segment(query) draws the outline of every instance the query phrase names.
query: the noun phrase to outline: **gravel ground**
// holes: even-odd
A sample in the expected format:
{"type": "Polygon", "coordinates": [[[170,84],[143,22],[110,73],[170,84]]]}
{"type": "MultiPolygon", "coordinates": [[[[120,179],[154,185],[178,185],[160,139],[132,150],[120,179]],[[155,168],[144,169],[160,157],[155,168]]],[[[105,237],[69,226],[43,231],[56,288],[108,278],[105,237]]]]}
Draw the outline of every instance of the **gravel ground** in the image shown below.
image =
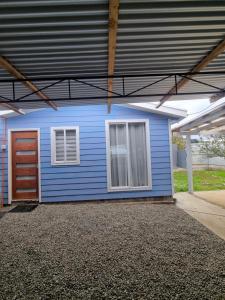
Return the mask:
{"type": "Polygon", "coordinates": [[[172,205],[131,204],[105,203],[103,204],[49,205],[40,205],[33,211],[29,213],[7,213],[0,220],[0,299],[138,299],[225,299],[225,242],[216,236],[181,210],[172,205]]]}

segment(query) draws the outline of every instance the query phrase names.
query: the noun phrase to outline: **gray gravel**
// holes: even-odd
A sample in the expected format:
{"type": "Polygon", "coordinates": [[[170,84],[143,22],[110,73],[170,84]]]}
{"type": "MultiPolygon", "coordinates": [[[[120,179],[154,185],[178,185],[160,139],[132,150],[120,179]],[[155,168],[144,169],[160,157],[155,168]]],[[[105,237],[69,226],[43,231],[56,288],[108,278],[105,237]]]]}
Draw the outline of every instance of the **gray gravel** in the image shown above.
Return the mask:
{"type": "Polygon", "coordinates": [[[166,205],[106,203],[102,204],[54,205],[41,205],[30,213],[9,213],[0,219],[0,299],[138,299],[225,299],[225,242],[216,236],[181,210],[172,205],[166,205]]]}

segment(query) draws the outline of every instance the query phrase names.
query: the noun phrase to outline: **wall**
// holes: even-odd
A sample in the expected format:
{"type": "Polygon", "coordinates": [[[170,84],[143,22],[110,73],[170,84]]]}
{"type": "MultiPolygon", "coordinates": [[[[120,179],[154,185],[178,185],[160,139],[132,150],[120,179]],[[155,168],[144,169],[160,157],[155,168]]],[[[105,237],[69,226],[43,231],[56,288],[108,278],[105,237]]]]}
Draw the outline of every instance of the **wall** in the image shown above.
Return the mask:
{"type": "MultiPolygon", "coordinates": [[[[2,145],[4,140],[4,129],[5,123],[4,125],[5,120],[4,119],[0,117],[0,207],[3,201],[3,193],[5,185],[5,183],[3,187],[2,188],[3,183],[3,181],[2,183],[4,177],[6,166],[4,163],[7,161],[6,157],[6,153],[4,153],[2,149],[2,145]]],[[[6,181],[7,180],[4,180],[4,184],[6,181]]],[[[5,196],[7,195],[5,194],[4,194],[5,196]]]]}
{"type": "MultiPolygon", "coordinates": [[[[168,123],[167,117],[118,106],[112,106],[112,114],[107,114],[107,106],[96,105],[94,106],[87,106],[60,108],[57,112],[49,109],[33,112],[24,116],[13,117],[8,120],[8,128],[40,128],[41,136],[41,177],[42,201],[45,202],[99,199],[132,198],[135,197],[170,196],[172,192],[171,183],[168,123]],[[152,181],[153,187],[151,191],[111,192],[107,193],[106,162],[105,129],[105,120],[116,119],[127,119],[130,118],[148,118],[150,123],[151,158],[152,168],[152,181]],[[76,125],[80,126],[80,154],[81,161],[80,165],[70,166],[52,166],[50,154],[50,127],[63,126],[71,126],[76,125]]],[[[7,188],[7,179],[4,184],[7,188]]],[[[7,196],[7,191],[4,195],[7,196]]]]}

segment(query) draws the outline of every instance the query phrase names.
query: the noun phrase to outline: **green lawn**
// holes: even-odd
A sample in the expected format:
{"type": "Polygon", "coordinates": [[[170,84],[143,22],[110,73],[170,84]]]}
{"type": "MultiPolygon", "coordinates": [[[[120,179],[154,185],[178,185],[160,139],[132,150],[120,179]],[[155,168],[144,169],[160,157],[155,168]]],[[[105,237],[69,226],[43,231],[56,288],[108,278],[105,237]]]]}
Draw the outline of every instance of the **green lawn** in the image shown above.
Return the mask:
{"type": "MultiPolygon", "coordinates": [[[[198,191],[222,190],[225,189],[225,170],[195,170],[193,171],[194,191],[198,191]]],[[[186,171],[174,171],[174,176],[175,192],[185,192],[188,190],[187,175],[186,171]]]]}

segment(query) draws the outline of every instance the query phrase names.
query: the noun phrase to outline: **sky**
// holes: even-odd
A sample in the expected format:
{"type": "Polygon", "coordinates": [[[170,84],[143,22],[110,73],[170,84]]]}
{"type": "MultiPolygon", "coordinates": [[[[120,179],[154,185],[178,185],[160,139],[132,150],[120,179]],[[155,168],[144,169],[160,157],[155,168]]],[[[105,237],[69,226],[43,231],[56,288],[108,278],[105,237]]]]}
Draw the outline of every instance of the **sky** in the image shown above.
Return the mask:
{"type": "Polygon", "coordinates": [[[8,110],[3,110],[5,111],[0,111],[0,116],[3,115],[13,112],[14,111],[8,110]]]}
{"type": "Polygon", "coordinates": [[[191,100],[173,101],[168,101],[166,105],[168,105],[168,106],[182,109],[187,110],[188,115],[193,115],[193,116],[198,113],[210,106],[210,102],[209,99],[193,99],[191,100]]]}

